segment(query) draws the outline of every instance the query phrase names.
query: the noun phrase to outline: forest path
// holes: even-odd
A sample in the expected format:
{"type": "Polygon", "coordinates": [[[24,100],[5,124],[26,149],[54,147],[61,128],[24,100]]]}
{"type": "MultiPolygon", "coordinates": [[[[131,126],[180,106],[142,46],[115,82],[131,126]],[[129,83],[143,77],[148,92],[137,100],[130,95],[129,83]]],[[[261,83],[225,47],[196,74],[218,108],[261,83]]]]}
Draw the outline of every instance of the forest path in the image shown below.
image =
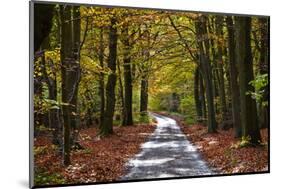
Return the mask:
{"type": "Polygon", "coordinates": [[[120,179],[123,180],[150,179],[156,178],[160,178],[179,177],[188,176],[209,175],[213,173],[207,165],[206,162],[201,159],[200,155],[194,146],[188,141],[186,137],[182,132],[180,128],[177,124],[175,120],[164,116],[153,113],[150,114],[158,121],[156,130],[151,135],[148,141],[142,144],[140,153],[138,154],[127,163],[127,174],[120,179]]]}

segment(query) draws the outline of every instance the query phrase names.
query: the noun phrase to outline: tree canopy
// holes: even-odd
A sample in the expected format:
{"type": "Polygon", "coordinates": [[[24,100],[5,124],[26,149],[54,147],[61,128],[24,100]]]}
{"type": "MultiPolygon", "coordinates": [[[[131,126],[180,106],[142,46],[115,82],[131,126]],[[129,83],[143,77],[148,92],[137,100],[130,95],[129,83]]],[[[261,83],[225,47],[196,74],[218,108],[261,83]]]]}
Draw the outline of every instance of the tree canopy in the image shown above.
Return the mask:
{"type": "Polygon", "coordinates": [[[268,99],[269,91],[268,80],[269,76],[268,17],[258,17],[173,11],[125,8],[115,8],[92,6],[53,5],[35,4],[35,11],[39,16],[35,16],[34,89],[34,119],[35,137],[40,136],[47,130],[51,134],[52,142],[59,150],[65,166],[69,166],[71,162],[71,154],[73,150],[84,148],[80,141],[84,129],[91,128],[98,128],[97,136],[102,139],[116,133],[115,129],[120,126],[129,127],[139,124],[151,124],[150,112],[163,112],[180,115],[184,118],[184,122],[191,125],[196,123],[207,127],[207,133],[216,133],[220,130],[225,130],[233,128],[233,137],[238,138],[243,144],[258,145],[262,143],[260,128],[269,128],[269,114],[268,99]],[[49,15],[42,16],[42,11],[49,15]]]}

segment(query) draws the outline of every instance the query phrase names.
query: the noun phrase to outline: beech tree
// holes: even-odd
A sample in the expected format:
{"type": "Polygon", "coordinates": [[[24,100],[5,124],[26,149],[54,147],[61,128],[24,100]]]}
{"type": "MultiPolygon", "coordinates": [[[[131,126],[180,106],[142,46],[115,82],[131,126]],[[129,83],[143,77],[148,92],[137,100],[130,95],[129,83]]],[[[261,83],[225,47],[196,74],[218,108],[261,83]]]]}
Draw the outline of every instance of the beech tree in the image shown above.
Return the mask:
{"type": "Polygon", "coordinates": [[[248,83],[254,79],[253,70],[253,62],[251,48],[251,40],[250,36],[251,32],[251,17],[235,17],[235,26],[236,30],[235,34],[236,38],[236,60],[238,63],[240,95],[241,118],[242,128],[242,136],[246,138],[249,137],[250,142],[254,144],[258,144],[260,142],[261,138],[258,124],[257,115],[257,110],[256,101],[249,95],[249,91],[255,91],[254,87],[248,83]]]}
{"type": "Polygon", "coordinates": [[[239,96],[240,96],[239,92],[238,77],[237,64],[235,54],[235,42],[234,29],[233,20],[231,16],[227,16],[226,19],[228,35],[228,49],[229,63],[230,83],[231,87],[232,111],[233,124],[235,129],[235,137],[240,138],[242,135],[241,121],[240,114],[240,101],[239,96]]]}
{"type": "Polygon", "coordinates": [[[122,42],[124,46],[124,50],[123,48],[124,54],[123,62],[124,76],[124,89],[125,87],[124,94],[124,108],[123,125],[133,125],[133,118],[132,101],[133,89],[132,82],[131,63],[131,49],[133,44],[131,42],[130,44],[130,39],[129,30],[128,26],[124,26],[126,27],[122,30],[122,42]]]}
{"type": "Polygon", "coordinates": [[[70,19],[71,21],[71,6],[60,6],[61,24],[61,31],[62,35],[61,40],[61,72],[62,81],[61,85],[62,91],[62,103],[63,119],[63,128],[64,144],[63,149],[64,165],[68,166],[71,162],[70,161],[70,151],[71,146],[70,142],[71,122],[71,118],[70,103],[75,93],[72,88],[73,83],[70,82],[69,74],[70,68],[71,70],[71,65],[75,64],[75,60],[73,56],[73,55],[72,32],[71,34],[72,29],[70,19]]]}
{"type": "Polygon", "coordinates": [[[117,36],[116,19],[112,17],[109,32],[109,50],[108,67],[110,70],[110,74],[109,74],[106,86],[106,99],[104,116],[104,120],[102,121],[102,125],[100,129],[100,135],[102,136],[106,136],[113,133],[113,118],[115,107],[115,89],[117,77],[116,74],[116,67],[117,47],[117,36]]]}
{"type": "MultiPolygon", "coordinates": [[[[259,62],[259,74],[262,75],[268,75],[269,71],[268,63],[269,57],[269,44],[268,33],[269,27],[268,22],[269,24],[269,19],[267,18],[259,18],[258,21],[260,28],[260,45],[258,49],[260,53],[259,62]]],[[[262,90],[264,90],[264,93],[262,94],[262,98],[259,103],[259,113],[260,123],[259,123],[261,128],[268,128],[269,120],[269,111],[268,104],[262,102],[266,102],[269,100],[267,100],[269,96],[269,85],[262,87],[261,91],[262,90]]]]}
{"type": "Polygon", "coordinates": [[[216,16],[216,31],[217,41],[216,39],[217,45],[217,60],[216,60],[218,68],[218,81],[221,106],[221,109],[222,119],[224,121],[228,119],[226,117],[227,111],[225,88],[224,69],[224,68],[223,51],[223,24],[223,17],[221,16],[216,16]]]}
{"type": "Polygon", "coordinates": [[[76,145],[78,124],[77,123],[77,107],[78,89],[80,77],[80,57],[79,53],[81,47],[80,40],[80,34],[79,7],[75,7],[66,5],[68,6],[60,6],[61,26],[61,74],[62,80],[61,84],[62,92],[62,102],[63,120],[64,146],[63,150],[64,156],[64,164],[69,166],[70,162],[70,153],[72,145],[76,145]]]}
{"type": "Polygon", "coordinates": [[[210,62],[209,49],[209,39],[205,36],[207,36],[206,19],[205,16],[199,16],[195,24],[197,36],[197,41],[199,49],[199,65],[202,71],[202,73],[204,80],[206,88],[207,105],[208,113],[208,132],[212,133],[216,131],[217,125],[215,117],[213,91],[212,74],[210,62]]]}
{"type": "MultiPolygon", "coordinates": [[[[100,129],[102,127],[104,119],[104,115],[105,101],[105,97],[104,80],[104,73],[102,72],[100,72],[99,81],[99,87],[100,103],[100,110],[99,125],[100,129]]],[[[99,42],[99,56],[98,54],[99,59],[99,63],[101,68],[104,69],[104,38],[103,34],[104,30],[101,28],[100,27],[99,42]]]]}

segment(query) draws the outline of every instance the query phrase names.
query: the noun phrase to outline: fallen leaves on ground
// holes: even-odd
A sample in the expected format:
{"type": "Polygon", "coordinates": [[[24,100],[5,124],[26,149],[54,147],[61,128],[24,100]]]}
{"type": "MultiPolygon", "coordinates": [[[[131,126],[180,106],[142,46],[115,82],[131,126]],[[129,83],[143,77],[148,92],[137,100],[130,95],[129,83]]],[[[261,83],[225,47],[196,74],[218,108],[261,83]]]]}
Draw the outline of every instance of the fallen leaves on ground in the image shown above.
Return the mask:
{"type": "MultiPolygon", "coordinates": [[[[244,147],[240,148],[234,147],[240,140],[233,138],[233,128],[226,131],[219,130],[218,133],[212,134],[207,134],[207,128],[203,126],[199,125],[193,125],[191,126],[182,126],[183,131],[194,144],[198,146],[199,151],[202,152],[204,158],[208,161],[210,165],[214,167],[218,170],[223,173],[240,173],[253,172],[266,171],[268,163],[268,148],[266,142],[263,146],[251,147],[244,147]]],[[[268,141],[264,138],[267,138],[267,128],[262,130],[263,141],[268,141]]]]}
{"type": "Polygon", "coordinates": [[[177,121],[181,128],[188,138],[198,149],[201,153],[204,159],[208,162],[210,166],[215,168],[218,173],[226,174],[233,173],[248,173],[257,172],[268,171],[268,129],[261,129],[262,145],[254,147],[237,147],[239,140],[234,138],[233,132],[234,133],[233,129],[226,130],[218,130],[218,132],[213,134],[207,134],[207,127],[202,125],[197,124],[193,125],[186,125],[182,120],[182,119],[176,116],[171,116],[167,115],[177,121]]]}
{"type": "MultiPolygon", "coordinates": [[[[50,175],[57,173],[62,176],[64,183],[75,183],[100,182],[105,182],[117,180],[119,178],[124,174],[125,168],[125,163],[137,153],[139,152],[141,144],[145,142],[148,137],[155,129],[155,125],[136,125],[138,126],[116,127],[114,129],[114,134],[102,139],[97,136],[97,128],[90,128],[82,130],[79,135],[80,143],[84,149],[73,151],[71,155],[71,165],[67,167],[62,167],[62,159],[57,149],[51,143],[51,139],[47,137],[37,137],[34,142],[35,147],[38,151],[35,156],[35,169],[46,172],[50,175]]],[[[61,183],[56,183],[56,179],[46,183],[48,184],[63,184],[61,183]]],[[[40,175],[40,172],[36,173],[40,175]]]]}

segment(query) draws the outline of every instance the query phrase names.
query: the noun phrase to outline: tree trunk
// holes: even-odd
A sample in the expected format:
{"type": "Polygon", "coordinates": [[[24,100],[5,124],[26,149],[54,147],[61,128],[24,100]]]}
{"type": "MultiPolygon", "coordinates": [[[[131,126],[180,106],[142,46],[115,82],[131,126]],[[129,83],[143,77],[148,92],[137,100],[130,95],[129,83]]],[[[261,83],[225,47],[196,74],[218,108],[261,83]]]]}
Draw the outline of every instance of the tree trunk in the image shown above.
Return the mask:
{"type": "Polygon", "coordinates": [[[124,40],[123,39],[124,51],[124,60],[123,58],[124,66],[123,64],[124,72],[124,82],[125,92],[124,96],[125,110],[125,114],[124,118],[125,118],[123,125],[133,125],[133,120],[132,101],[133,90],[132,81],[131,64],[131,60],[130,49],[133,47],[130,47],[130,43],[128,35],[128,28],[125,28],[122,32],[124,40]]]}
{"type": "Polygon", "coordinates": [[[223,65],[223,42],[222,44],[223,34],[222,25],[223,23],[222,16],[217,16],[216,19],[216,34],[218,38],[217,43],[218,52],[217,56],[217,60],[214,61],[217,61],[218,73],[219,95],[220,97],[221,110],[222,116],[222,121],[224,121],[228,118],[226,118],[227,112],[227,108],[225,94],[224,74],[223,65]]]}
{"type": "MultiPolygon", "coordinates": [[[[49,112],[49,122],[50,126],[53,130],[53,143],[61,148],[62,147],[62,143],[61,136],[62,138],[61,131],[62,130],[61,125],[59,111],[60,110],[56,108],[52,108],[49,112]]],[[[49,99],[52,100],[57,101],[57,93],[56,89],[57,85],[56,84],[56,80],[54,80],[54,83],[52,87],[50,89],[52,90],[49,90],[49,99]]]]}
{"type": "Polygon", "coordinates": [[[71,24],[70,19],[71,21],[71,7],[67,5],[68,6],[60,6],[61,16],[61,24],[62,22],[61,29],[62,34],[61,39],[61,74],[62,80],[61,84],[62,92],[62,96],[63,124],[63,137],[64,135],[63,157],[64,165],[66,166],[70,165],[70,138],[71,122],[71,118],[70,113],[71,115],[70,105],[69,105],[74,94],[74,91],[71,91],[71,85],[69,77],[70,73],[71,65],[75,64],[73,57],[72,48],[73,48],[71,30],[72,32],[71,24]]]}
{"type": "Polygon", "coordinates": [[[202,115],[203,121],[205,124],[205,121],[207,118],[206,102],[205,97],[205,90],[203,80],[202,74],[200,71],[199,78],[199,86],[200,84],[199,88],[200,92],[199,92],[201,104],[202,106],[202,115]]]}
{"type": "Polygon", "coordinates": [[[212,133],[216,132],[216,124],[214,106],[213,92],[212,73],[209,56],[209,41],[210,40],[206,39],[207,34],[206,23],[206,18],[203,16],[199,16],[195,26],[196,28],[197,37],[197,41],[199,48],[200,53],[199,58],[199,64],[202,69],[202,75],[205,83],[206,89],[207,102],[208,114],[208,133],[212,133]]]}
{"type": "Polygon", "coordinates": [[[240,103],[239,96],[240,96],[239,92],[239,88],[237,80],[238,75],[237,68],[237,64],[235,58],[235,43],[234,34],[233,21],[231,17],[232,16],[227,16],[226,20],[227,24],[228,38],[229,66],[230,83],[231,89],[231,94],[232,104],[231,102],[232,108],[232,114],[234,129],[234,134],[236,138],[238,138],[242,136],[241,120],[240,115],[240,103]]]}
{"type": "MultiPolygon", "coordinates": [[[[99,124],[99,128],[101,128],[103,124],[104,117],[105,99],[104,79],[104,74],[103,72],[104,71],[100,72],[99,81],[99,87],[100,103],[100,111],[99,124]]],[[[104,44],[103,33],[103,29],[100,29],[100,33],[99,48],[99,62],[102,69],[104,68],[104,44]]]]}
{"type": "Polygon", "coordinates": [[[100,129],[100,135],[102,136],[106,136],[112,133],[113,133],[113,119],[115,107],[115,89],[117,77],[116,74],[116,68],[117,48],[117,37],[116,20],[112,17],[109,32],[109,52],[108,67],[111,71],[108,77],[108,79],[106,87],[106,103],[104,115],[104,120],[101,128],[100,129]]]}
{"type": "Polygon", "coordinates": [[[259,18],[260,33],[261,37],[260,49],[260,53],[259,70],[260,74],[267,74],[269,70],[268,67],[268,59],[269,51],[268,44],[269,40],[268,35],[269,28],[268,21],[269,23],[269,18],[259,18]]]}
{"type": "Polygon", "coordinates": [[[240,91],[241,113],[242,133],[244,137],[250,137],[250,142],[254,144],[258,144],[261,138],[258,125],[257,114],[257,109],[255,100],[251,98],[251,95],[246,94],[251,91],[254,92],[255,88],[248,83],[254,79],[253,72],[253,64],[252,60],[251,43],[250,45],[251,40],[250,36],[251,30],[251,17],[236,17],[235,22],[236,34],[235,32],[236,42],[236,60],[238,63],[239,79],[240,91]]]}
{"type": "Polygon", "coordinates": [[[141,91],[140,98],[140,112],[142,115],[146,115],[147,114],[148,100],[148,78],[147,73],[144,73],[143,77],[142,75],[141,78],[141,89],[140,93],[141,91]]]}
{"type": "Polygon", "coordinates": [[[73,14],[72,21],[73,19],[72,29],[73,49],[73,56],[75,63],[71,68],[71,70],[69,73],[69,77],[70,81],[73,85],[73,96],[70,102],[71,106],[70,105],[71,116],[70,114],[71,124],[71,145],[76,147],[77,144],[79,147],[78,140],[78,131],[80,122],[78,104],[78,93],[80,78],[80,46],[81,40],[80,42],[81,26],[80,15],[80,11],[78,6],[73,6],[72,8],[73,14]]]}
{"type": "MultiPolygon", "coordinates": [[[[217,58],[218,60],[218,54],[215,49],[215,41],[212,37],[208,40],[210,41],[212,60],[212,72],[213,78],[212,76],[213,82],[213,95],[215,99],[216,99],[218,96],[220,100],[221,98],[220,99],[219,89],[219,80],[220,80],[219,76],[218,67],[218,63],[217,58]]],[[[214,17],[211,17],[210,21],[209,19],[207,24],[209,33],[215,33],[215,30],[214,17]]],[[[217,107],[219,106],[217,101],[215,101],[214,104],[215,113],[218,114],[221,112],[221,111],[222,110],[217,107]]]]}
{"type": "MultiPolygon", "coordinates": [[[[259,18],[259,23],[261,30],[260,34],[261,36],[260,54],[259,69],[259,73],[262,74],[268,74],[268,64],[269,56],[268,58],[269,53],[268,42],[268,28],[269,30],[268,21],[269,21],[268,18],[259,18]]],[[[269,120],[269,109],[267,105],[265,106],[262,105],[262,103],[259,103],[259,112],[260,124],[260,128],[268,128],[269,120]]],[[[269,87],[270,86],[266,86],[263,90],[264,90],[264,93],[261,101],[268,101],[269,87]]]]}
{"type": "MultiPolygon", "coordinates": [[[[51,107],[51,108],[48,113],[48,117],[49,121],[48,120],[49,126],[51,129],[52,127],[53,141],[52,139],[53,144],[57,145],[62,148],[61,133],[62,130],[61,125],[59,111],[59,109],[55,107],[56,108],[51,107]]],[[[48,93],[49,91],[48,99],[53,101],[57,102],[57,86],[56,75],[55,71],[51,70],[50,71],[53,75],[53,77],[52,77],[47,74],[46,61],[45,57],[45,53],[43,51],[42,62],[42,69],[44,77],[48,87],[48,93]]],[[[53,63],[50,59],[49,63],[51,66],[49,67],[52,67],[53,63]]],[[[56,104],[52,104],[52,106],[57,106],[56,105],[56,104]]]]}
{"type": "Polygon", "coordinates": [[[197,118],[197,122],[202,122],[202,117],[203,113],[202,104],[201,105],[202,101],[200,100],[199,89],[199,81],[200,77],[199,77],[200,75],[199,68],[197,67],[194,74],[194,97],[196,108],[197,118]]]}
{"type": "Polygon", "coordinates": [[[120,62],[121,61],[117,60],[118,77],[119,85],[119,91],[121,103],[121,107],[122,123],[120,124],[125,125],[126,119],[126,112],[124,98],[124,94],[122,78],[122,74],[120,66],[120,62]]]}

